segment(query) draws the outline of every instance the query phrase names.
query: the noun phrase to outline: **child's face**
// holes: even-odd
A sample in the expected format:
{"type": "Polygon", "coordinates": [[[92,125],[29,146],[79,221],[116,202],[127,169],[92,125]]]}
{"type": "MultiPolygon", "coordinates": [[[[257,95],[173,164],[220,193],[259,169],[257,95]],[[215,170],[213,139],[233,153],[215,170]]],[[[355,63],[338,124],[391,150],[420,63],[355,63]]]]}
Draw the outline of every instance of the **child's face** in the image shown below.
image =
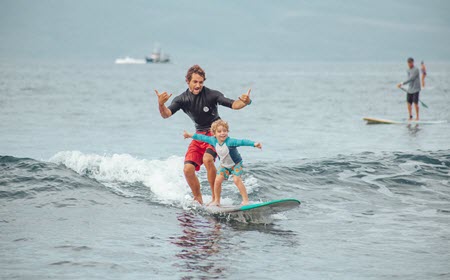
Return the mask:
{"type": "Polygon", "coordinates": [[[226,140],[228,136],[228,131],[225,127],[221,126],[218,126],[215,132],[215,136],[218,140],[222,142],[226,140]]]}

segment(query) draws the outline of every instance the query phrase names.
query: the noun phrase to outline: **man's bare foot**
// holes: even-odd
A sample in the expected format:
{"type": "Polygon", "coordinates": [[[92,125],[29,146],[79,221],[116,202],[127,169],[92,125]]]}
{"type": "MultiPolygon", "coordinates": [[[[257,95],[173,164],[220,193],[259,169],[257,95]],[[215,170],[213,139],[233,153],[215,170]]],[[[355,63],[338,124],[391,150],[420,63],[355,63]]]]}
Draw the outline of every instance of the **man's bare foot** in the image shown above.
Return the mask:
{"type": "Polygon", "coordinates": [[[208,206],[220,206],[220,203],[216,201],[213,201],[209,203],[208,206]]]}
{"type": "Polygon", "coordinates": [[[240,205],[242,206],[250,204],[249,203],[248,199],[247,201],[242,201],[242,203],[240,205]]]}
{"type": "Polygon", "coordinates": [[[192,200],[192,206],[195,207],[200,207],[204,204],[201,203],[197,200],[192,200]]]}
{"type": "Polygon", "coordinates": [[[201,196],[194,196],[193,200],[201,205],[203,205],[203,201],[201,196]]]}

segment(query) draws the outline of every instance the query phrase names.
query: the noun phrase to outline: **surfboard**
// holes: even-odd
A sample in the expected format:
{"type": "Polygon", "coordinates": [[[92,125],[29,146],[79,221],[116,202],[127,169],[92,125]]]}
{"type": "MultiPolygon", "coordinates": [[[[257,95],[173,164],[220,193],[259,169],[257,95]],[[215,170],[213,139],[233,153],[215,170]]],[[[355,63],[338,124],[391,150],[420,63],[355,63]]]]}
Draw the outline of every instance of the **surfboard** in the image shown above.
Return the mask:
{"type": "Polygon", "coordinates": [[[301,203],[298,199],[281,199],[279,200],[274,200],[266,202],[251,204],[242,206],[238,205],[210,206],[205,207],[206,211],[212,214],[223,214],[246,213],[250,214],[255,213],[261,214],[263,213],[268,215],[283,212],[297,208],[301,203]]]}
{"type": "Polygon", "coordinates": [[[362,119],[368,123],[366,124],[440,124],[447,123],[447,121],[446,120],[436,121],[421,121],[423,120],[417,121],[413,121],[415,120],[409,121],[396,121],[384,119],[372,118],[366,117],[362,119]]]}
{"type": "Polygon", "coordinates": [[[368,123],[366,124],[398,124],[398,122],[390,120],[374,118],[370,118],[366,117],[362,119],[368,123]]]}

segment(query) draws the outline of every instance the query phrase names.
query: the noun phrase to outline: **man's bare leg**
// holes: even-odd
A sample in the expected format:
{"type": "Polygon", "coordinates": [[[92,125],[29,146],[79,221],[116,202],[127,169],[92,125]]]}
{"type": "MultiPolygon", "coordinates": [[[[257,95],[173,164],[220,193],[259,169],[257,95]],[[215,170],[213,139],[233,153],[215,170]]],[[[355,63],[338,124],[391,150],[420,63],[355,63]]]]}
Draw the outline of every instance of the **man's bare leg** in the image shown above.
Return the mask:
{"type": "Polygon", "coordinates": [[[412,120],[412,104],[407,102],[408,113],[409,113],[408,119],[411,120],[412,120]]]}
{"type": "Polygon", "coordinates": [[[214,158],[211,154],[205,153],[203,157],[203,163],[207,171],[207,178],[210,185],[212,196],[212,200],[208,205],[216,199],[214,187],[216,176],[216,168],[214,162],[214,158]]]}
{"type": "Polygon", "coordinates": [[[419,104],[418,103],[414,103],[416,115],[416,121],[419,121],[419,104]]]}
{"type": "Polygon", "coordinates": [[[202,195],[200,189],[200,183],[195,173],[195,167],[194,165],[189,163],[185,163],[184,168],[184,172],[186,180],[191,189],[195,201],[200,202],[198,203],[203,204],[202,195]]]}

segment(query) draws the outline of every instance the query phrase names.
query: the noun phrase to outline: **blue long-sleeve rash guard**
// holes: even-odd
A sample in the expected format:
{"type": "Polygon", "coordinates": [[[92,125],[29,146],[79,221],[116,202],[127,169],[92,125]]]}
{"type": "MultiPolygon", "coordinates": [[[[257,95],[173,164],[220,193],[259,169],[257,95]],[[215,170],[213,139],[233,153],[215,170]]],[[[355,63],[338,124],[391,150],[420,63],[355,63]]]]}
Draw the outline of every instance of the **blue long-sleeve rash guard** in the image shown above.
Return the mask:
{"type": "Polygon", "coordinates": [[[200,134],[194,134],[192,138],[195,140],[205,142],[210,144],[215,147],[217,153],[220,159],[222,167],[230,168],[243,160],[236,147],[243,146],[253,146],[254,148],[255,143],[254,141],[243,139],[236,139],[228,137],[221,145],[218,141],[215,136],[208,136],[200,134]]]}

